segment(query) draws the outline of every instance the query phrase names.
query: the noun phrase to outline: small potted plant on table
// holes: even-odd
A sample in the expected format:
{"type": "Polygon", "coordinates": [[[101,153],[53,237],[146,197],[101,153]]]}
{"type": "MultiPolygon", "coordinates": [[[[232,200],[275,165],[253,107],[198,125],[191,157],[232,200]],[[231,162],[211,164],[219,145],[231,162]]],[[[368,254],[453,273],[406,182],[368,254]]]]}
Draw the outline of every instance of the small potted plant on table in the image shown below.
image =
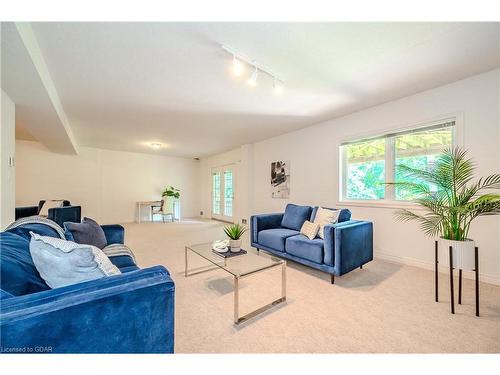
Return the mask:
{"type": "Polygon", "coordinates": [[[225,227],[224,226],[224,231],[227,236],[229,237],[230,241],[229,240],[230,251],[233,252],[239,252],[241,249],[241,245],[242,241],[241,239],[242,235],[246,232],[247,228],[244,226],[237,223],[238,224],[232,224],[225,227]]]}

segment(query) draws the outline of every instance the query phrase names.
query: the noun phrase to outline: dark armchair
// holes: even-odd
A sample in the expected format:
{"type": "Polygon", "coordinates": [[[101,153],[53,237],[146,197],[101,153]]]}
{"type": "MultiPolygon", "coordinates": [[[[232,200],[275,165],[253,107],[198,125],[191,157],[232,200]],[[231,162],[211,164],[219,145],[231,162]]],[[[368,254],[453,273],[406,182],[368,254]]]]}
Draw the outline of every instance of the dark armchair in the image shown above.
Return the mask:
{"type": "MultiPolygon", "coordinates": [[[[68,200],[64,200],[62,207],[52,208],[48,210],[48,216],[47,218],[57,223],[62,227],[64,222],[81,222],[81,206],[72,206],[68,200]]],[[[21,218],[31,216],[38,215],[42,207],[46,200],[41,200],[37,206],[16,207],[15,212],[15,219],[17,220],[21,218]]]]}

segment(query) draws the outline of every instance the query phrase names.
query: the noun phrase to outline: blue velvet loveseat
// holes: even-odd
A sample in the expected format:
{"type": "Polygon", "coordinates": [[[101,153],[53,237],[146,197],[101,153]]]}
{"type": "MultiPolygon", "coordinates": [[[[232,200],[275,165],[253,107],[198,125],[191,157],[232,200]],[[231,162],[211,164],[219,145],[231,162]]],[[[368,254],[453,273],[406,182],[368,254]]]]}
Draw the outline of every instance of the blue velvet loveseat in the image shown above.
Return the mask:
{"type": "Polygon", "coordinates": [[[283,258],[292,260],[330,274],[332,285],[334,281],[334,276],[340,276],[362,266],[373,259],[373,224],[367,221],[351,220],[351,212],[347,209],[342,209],[338,218],[338,223],[324,226],[324,240],[318,237],[311,240],[299,232],[305,220],[314,221],[318,207],[300,206],[288,204],[284,213],[267,214],[255,215],[251,217],[251,246],[283,258]]]}
{"type": "MultiPolygon", "coordinates": [[[[119,268],[122,274],[54,289],[50,289],[36,270],[29,249],[30,231],[46,236],[61,237],[62,227],[31,222],[0,233],[0,345],[2,353],[174,353],[174,298],[175,286],[166,269],[161,266],[139,269],[130,255],[109,256],[111,262],[119,268]]],[[[124,228],[119,225],[103,225],[108,244],[124,243],[124,228]]]]}

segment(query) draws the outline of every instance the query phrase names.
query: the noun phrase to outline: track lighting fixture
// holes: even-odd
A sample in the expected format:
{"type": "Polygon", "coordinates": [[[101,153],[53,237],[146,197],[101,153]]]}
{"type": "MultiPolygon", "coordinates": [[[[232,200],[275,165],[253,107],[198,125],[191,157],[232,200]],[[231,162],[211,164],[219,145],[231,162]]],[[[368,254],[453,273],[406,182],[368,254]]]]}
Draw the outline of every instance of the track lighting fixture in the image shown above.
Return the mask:
{"type": "Polygon", "coordinates": [[[244,66],[242,62],[235,56],[237,55],[233,55],[232,70],[233,75],[238,77],[241,76],[244,71],[244,66]]]}
{"type": "Polygon", "coordinates": [[[273,91],[275,95],[279,95],[282,94],[284,89],[283,86],[282,82],[281,82],[275,78],[274,80],[273,87],[273,91]]]}
{"type": "Polygon", "coordinates": [[[277,78],[275,74],[270,71],[269,69],[253,60],[248,58],[232,49],[226,46],[222,46],[223,50],[232,55],[232,63],[231,70],[233,75],[238,77],[243,75],[246,67],[250,67],[254,69],[250,77],[246,81],[249,86],[254,87],[257,85],[257,80],[259,73],[269,76],[273,81],[273,92],[277,95],[281,94],[284,90],[284,85],[283,81],[277,78]]]}
{"type": "Polygon", "coordinates": [[[252,86],[250,87],[255,87],[257,85],[257,81],[258,69],[259,68],[255,67],[254,71],[251,76],[247,81],[248,85],[252,86]]]}

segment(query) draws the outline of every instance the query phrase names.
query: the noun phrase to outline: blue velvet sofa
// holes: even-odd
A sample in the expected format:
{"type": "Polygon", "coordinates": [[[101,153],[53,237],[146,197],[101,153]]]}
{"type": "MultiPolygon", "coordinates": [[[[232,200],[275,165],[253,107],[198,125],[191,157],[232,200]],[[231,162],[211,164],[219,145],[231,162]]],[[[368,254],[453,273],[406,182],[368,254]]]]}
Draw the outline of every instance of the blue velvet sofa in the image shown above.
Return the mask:
{"type": "Polygon", "coordinates": [[[283,258],[291,260],[325,272],[331,274],[331,283],[334,284],[334,276],[340,276],[362,266],[373,259],[373,223],[365,221],[351,220],[351,212],[347,209],[341,209],[337,224],[325,225],[324,230],[324,240],[318,237],[311,240],[299,232],[305,220],[314,221],[318,207],[300,206],[288,204],[284,213],[267,214],[255,215],[251,217],[251,246],[283,258]]]}
{"type": "MultiPolygon", "coordinates": [[[[8,353],[174,353],[174,298],[175,286],[167,270],[162,265],[140,270],[130,256],[122,255],[109,258],[121,270],[122,274],[60,288],[50,289],[36,270],[29,251],[30,231],[49,236],[60,237],[57,231],[47,225],[32,222],[0,233],[0,340],[1,352],[8,353]]],[[[124,228],[119,225],[103,225],[108,244],[124,242],[124,228]]]]}

